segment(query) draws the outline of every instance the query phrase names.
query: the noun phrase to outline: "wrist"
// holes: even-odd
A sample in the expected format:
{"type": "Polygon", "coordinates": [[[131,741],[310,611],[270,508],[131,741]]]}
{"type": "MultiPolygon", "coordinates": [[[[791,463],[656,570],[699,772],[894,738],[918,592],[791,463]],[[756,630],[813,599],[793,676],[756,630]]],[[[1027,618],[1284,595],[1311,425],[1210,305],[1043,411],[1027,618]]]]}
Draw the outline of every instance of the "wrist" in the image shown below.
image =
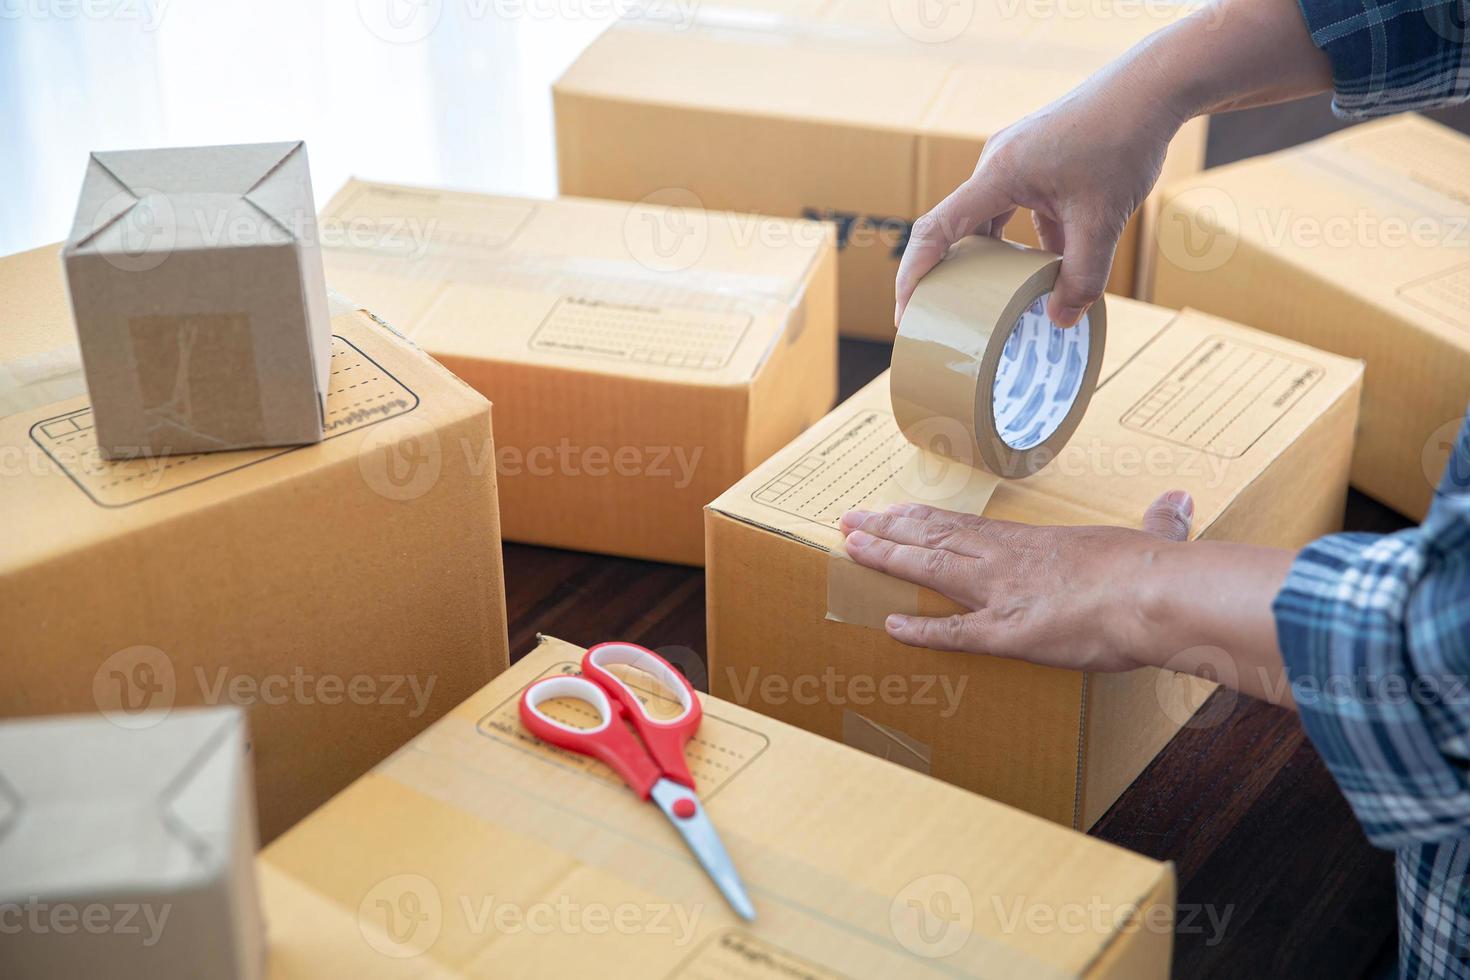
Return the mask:
{"type": "Polygon", "coordinates": [[[1178,601],[1182,584],[1180,580],[1186,553],[1194,545],[1149,536],[1141,545],[1134,561],[1133,587],[1127,590],[1127,601],[1122,604],[1128,631],[1125,646],[1132,668],[1161,666],[1178,652],[1196,642],[1186,635],[1190,618],[1178,601]]]}

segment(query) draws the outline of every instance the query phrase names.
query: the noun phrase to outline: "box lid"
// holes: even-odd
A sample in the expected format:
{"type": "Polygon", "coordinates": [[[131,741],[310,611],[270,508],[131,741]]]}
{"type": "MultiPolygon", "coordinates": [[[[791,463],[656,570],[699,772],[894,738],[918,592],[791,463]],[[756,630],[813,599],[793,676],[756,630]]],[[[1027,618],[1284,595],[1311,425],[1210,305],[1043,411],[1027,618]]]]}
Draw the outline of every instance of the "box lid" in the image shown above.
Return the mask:
{"type": "MultiPolygon", "coordinates": [[[[360,968],[379,976],[466,976],[500,974],[647,976],[955,976],[1037,978],[1166,976],[1172,928],[1172,868],[705,695],[703,727],[688,752],[702,801],[756,905],[757,919],[747,926],[731,912],[656,808],[638,801],[604,766],[536,742],[518,723],[518,691],[538,677],[575,671],[583,650],[545,637],[533,653],[265,850],[258,868],[273,938],[272,964],[283,976],[336,975],[360,968]],[[596,911],[637,917],[632,927],[594,929],[586,925],[596,911]],[[505,928],[504,907],[522,916],[520,928],[505,928]],[[392,914],[415,910],[417,929],[392,914]]],[[[656,712],[665,699],[646,691],[656,712]]]]}
{"type": "Polygon", "coordinates": [[[941,131],[982,139],[1076,86],[1094,70],[1147,35],[1191,12],[1189,4],[1155,4],[1142,0],[1056,0],[1041,13],[1007,4],[949,4],[931,21],[906,13],[906,5],[851,0],[797,9],[744,1],[701,6],[678,19],[633,18],[620,21],[597,39],[554,85],[562,94],[910,132],[941,131]]]}
{"type": "MultiPolygon", "coordinates": [[[[779,338],[798,329],[805,288],[831,239],[832,229],[821,223],[644,203],[628,204],[570,198],[547,201],[353,181],[338,193],[323,211],[326,267],[333,284],[369,306],[435,356],[517,362],[588,372],[711,385],[743,384],[753,378],[779,338]]],[[[688,193],[670,197],[680,205],[699,203],[688,193]]]]}
{"type": "Polygon", "coordinates": [[[78,715],[0,723],[0,868],[0,900],[56,899],[76,894],[145,894],[153,890],[179,890],[216,878],[231,864],[242,820],[253,822],[253,801],[242,798],[247,742],[244,712],[234,706],[108,717],[78,715]]]}
{"type": "Polygon", "coordinates": [[[1047,467],[1028,479],[1003,481],[985,503],[990,484],[965,467],[919,450],[905,440],[892,417],[885,373],[708,505],[709,509],[831,552],[841,551],[840,516],[851,508],[877,509],[906,500],[1029,523],[1138,525],[1148,504],[1167,489],[1187,488],[1195,498],[1195,535],[1202,534],[1305,428],[1358,382],[1362,364],[1191,310],[1178,312],[1109,295],[1107,346],[1097,392],[1070,442],[1047,467]]]}
{"type": "Polygon", "coordinates": [[[94,152],[90,154],[72,230],[65,247],[67,254],[114,254],[131,258],[183,249],[289,244],[314,223],[304,142],[292,142],[94,152]]]}
{"type": "Polygon", "coordinates": [[[1179,221],[1194,233],[1187,244],[1161,238],[1163,258],[1183,269],[1203,271],[1223,265],[1238,247],[1250,248],[1297,269],[1430,334],[1463,348],[1470,342],[1470,200],[1464,177],[1470,173],[1470,138],[1413,113],[1354,127],[1291,149],[1208,171],[1168,187],[1161,221],[1179,221]]]}
{"type": "Polygon", "coordinates": [[[0,513],[24,516],[7,527],[6,547],[0,550],[0,575],[58,555],[214,507],[282,482],[313,478],[344,463],[357,472],[360,454],[372,426],[389,419],[411,417],[410,424],[437,428],[488,410],[488,402],[428,356],[340,295],[332,305],[332,381],[327,394],[324,442],[307,446],[108,461],[100,458],[92,428],[90,407],[80,383],[80,360],[55,246],[0,259],[0,297],[14,316],[0,331],[0,454],[13,461],[14,475],[0,482],[0,513]]]}

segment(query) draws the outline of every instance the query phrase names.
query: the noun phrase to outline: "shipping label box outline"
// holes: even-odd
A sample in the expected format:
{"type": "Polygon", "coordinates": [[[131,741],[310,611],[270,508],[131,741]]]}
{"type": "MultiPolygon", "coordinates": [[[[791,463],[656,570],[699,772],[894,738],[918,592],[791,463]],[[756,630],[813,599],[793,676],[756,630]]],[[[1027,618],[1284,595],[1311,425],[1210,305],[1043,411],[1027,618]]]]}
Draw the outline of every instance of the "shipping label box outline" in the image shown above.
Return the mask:
{"type": "MultiPolygon", "coordinates": [[[[788,967],[809,967],[811,976],[1165,977],[1171,960],[1173,868],[1036,819],[889,765],[703,694],[708,754],[696,749],[695,767],[707,809],[755,901],[758,919],[749,925],[735,918],[659,810],[634,798],[619,780],[521,732],[513,707],[521,691],[536,678],[576,670],[582,650],[546,636],[531,654],[263,852],[258,865],[270,935],[273,980],[356,972],[378,976],[569,975],[772,978],[788,967]],[[690,927],[616,930],[478,928],[469,914],[487,899],[519,908],[656,908],[690,927]],[[1041,933],[1006,928],[997,908],[1019,901],[1051,908],[1106,902],[1121,920],[1094,930],[1041,933]],[[729,752],[739,761],[718,786],[707,787],[700,758],[729,752]],[[951,899],[955,920],[924,921],[937,932],[924,936],[905,917],[951,899]],[[388,914],[409,901],[426,916],[423,931],[410,932],[388,914]]],[[[553,713],[569,710],[561,700],[548,702],[553,713]]]]}
{"type": "Polygon", "coordinates": [[[1210,171],[1166,187],[1156,243],[1155,301],[1172,306],[1190,306],[1365,362],[1363,403],[1352,474],[1353,486],[1416,520],[1425,516],[1470,399],[1470,199],[1464,190],[1464,175],[1470,172],[1470,138],[1421,117],[1410,115],[1359,126],[1305,145],[1210,171]]]}
{"type": "Polygon", "coordinates": [[[1292,547],[1340,527],[1362,365],[1191,311],[1176,312],[1110,296],[1109,338],[1100,385],[1076,433],[1050,466],[1026,480],[1001,482],[990,497],[990,477],[909,446],[892,417],[884,374],[706,508],[708,649],[712,693],[1072,827],[1090,828],[1195,710],[1214,686],[1181,674],[1150,669],[1119,674],[1083,674],[997,658],[906,648],[880,629],[887,612],[945,616],[958,608],[936,594],[857,566],[841,554],[840,516],[851,507],[873,510],[908,500],[1025,523],[1138,525],[1147,504],[1166,489],[1188,488],[1196,498],[1195,535],[1292,547]],[[1170,433],[1177,426],[1200,434],[1191,443],[1170,433]]]}
{"type": "Polygon", "coordinates": [[[84,393],[54,401],[50,394],[80,388],[80,370],[54,247],[0,259],[0,293],[21,316],[0,355],[0,444],[30,463],[19,477],[0,482],[0,511],[16,516],[0,566],[7,602],[0,605],[0,628],[20,653],[0,694],[0,718],[103,710],[125,726],[137,710],[235,701],[249,708],[262,839],[272,838],[508,665],[508,650],[493,467],[476,469],[466,447],[491,446],[490,407],[484,398],[366,312],[338,302],[326,439],[310,446],[106,461],[95,449],[84,393]]]}
{"type": "Polygon", "coordinates": [[[324,253],[332,283],[366,304],[498,405],[496,433],[503,532],[507,540],[696,565],[703,563],[702,505],[827,411],[836,396],[835,258],[829,229],[815,222],[767,222],[786,238],[765,242],[755,220],[582,200],[540,201],[351,181],[329,203],[322,220],[340,235],[324,253]]]}
{"type": "MultiPolygon", "coordinates": [[[[1189,13],[1188,7],[1162,7],[1132,0],[1107,0],[1100,16],[1085,17],[1071,0],[1056,5],[1054,17],[1005,16],[998,7],[980,4],[966,27],[925,41],[905,33],[881,1],[839,0],[773,12],[760,3],[736,1],[701,7],[688,23],[672,24],[653,18],[623,20],[600,35],[553,86],[560,193],[621,200],[686,200],[708,208],[833,221],[841,250],[839,320],[843,335],[892,341],[893,281],[913,221],[970,177],[986,140],[1027,113],[1061,96],[1145,36],[1189,13]]],[[[1125,295],[1147,295],[1152,253],[1149,230],[1159,202],[1154,194],[1129,222],[1117,252],[1108,290],[1125,295]]],[[[1187,123],[1171,143],[1162,178],[1197,172],[1203,167],[1207,121],[1203,117],[1187,123]]],[[[1028,210],[1021,209],[1006,227],[1008,238],[1038,244],[1028,210]]]]}

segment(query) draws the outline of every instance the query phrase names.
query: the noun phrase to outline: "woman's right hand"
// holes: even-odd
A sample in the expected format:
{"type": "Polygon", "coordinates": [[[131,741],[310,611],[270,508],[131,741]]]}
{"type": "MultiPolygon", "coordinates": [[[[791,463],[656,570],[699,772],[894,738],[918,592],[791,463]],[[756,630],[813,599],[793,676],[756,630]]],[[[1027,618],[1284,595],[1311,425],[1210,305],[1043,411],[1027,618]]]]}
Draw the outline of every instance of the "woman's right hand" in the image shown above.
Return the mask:
{"type": "Polygon", "coordinates": [[[998,236],[1018,207],[1030,208],[1042,247],[1063,256],[1060,273],[1047,312],[1057,325],[1072,326],[1101,295],[1108,281],[1115,249],[1129,217],[1140,206],[1158,178],[1168,143],[1186,118],[1165,103],[1124,62],[1098,73],[1065,97],[1020,120],[988,139],[972,176],[915,223],[897,274],[895,325],[920,279],[941,260],[951,245],[969,234],[998,236]]]}

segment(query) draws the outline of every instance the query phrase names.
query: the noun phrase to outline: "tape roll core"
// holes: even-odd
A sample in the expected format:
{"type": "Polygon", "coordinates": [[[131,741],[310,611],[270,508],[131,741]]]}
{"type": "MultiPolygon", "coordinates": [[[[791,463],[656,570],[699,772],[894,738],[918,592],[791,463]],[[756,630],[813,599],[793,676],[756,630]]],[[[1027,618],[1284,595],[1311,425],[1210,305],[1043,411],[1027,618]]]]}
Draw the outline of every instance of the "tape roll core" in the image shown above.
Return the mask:
{"type": "Polygon", "coordinates": [[[1100,298],[1074,328],[1057,328],[1045,314],[1046,300],[1054,286],[1061,262],[1055,254],[975,235],[956,244],[941,263],[919,283],[901,320],[893,352],[891,395],[895,418],[909,442],[964,464],[1008,479],[1029,476],[1046,465],[1069,439],[1089,403],[1100,372],[1106,333],[1106,303],[1100,298]]]}

